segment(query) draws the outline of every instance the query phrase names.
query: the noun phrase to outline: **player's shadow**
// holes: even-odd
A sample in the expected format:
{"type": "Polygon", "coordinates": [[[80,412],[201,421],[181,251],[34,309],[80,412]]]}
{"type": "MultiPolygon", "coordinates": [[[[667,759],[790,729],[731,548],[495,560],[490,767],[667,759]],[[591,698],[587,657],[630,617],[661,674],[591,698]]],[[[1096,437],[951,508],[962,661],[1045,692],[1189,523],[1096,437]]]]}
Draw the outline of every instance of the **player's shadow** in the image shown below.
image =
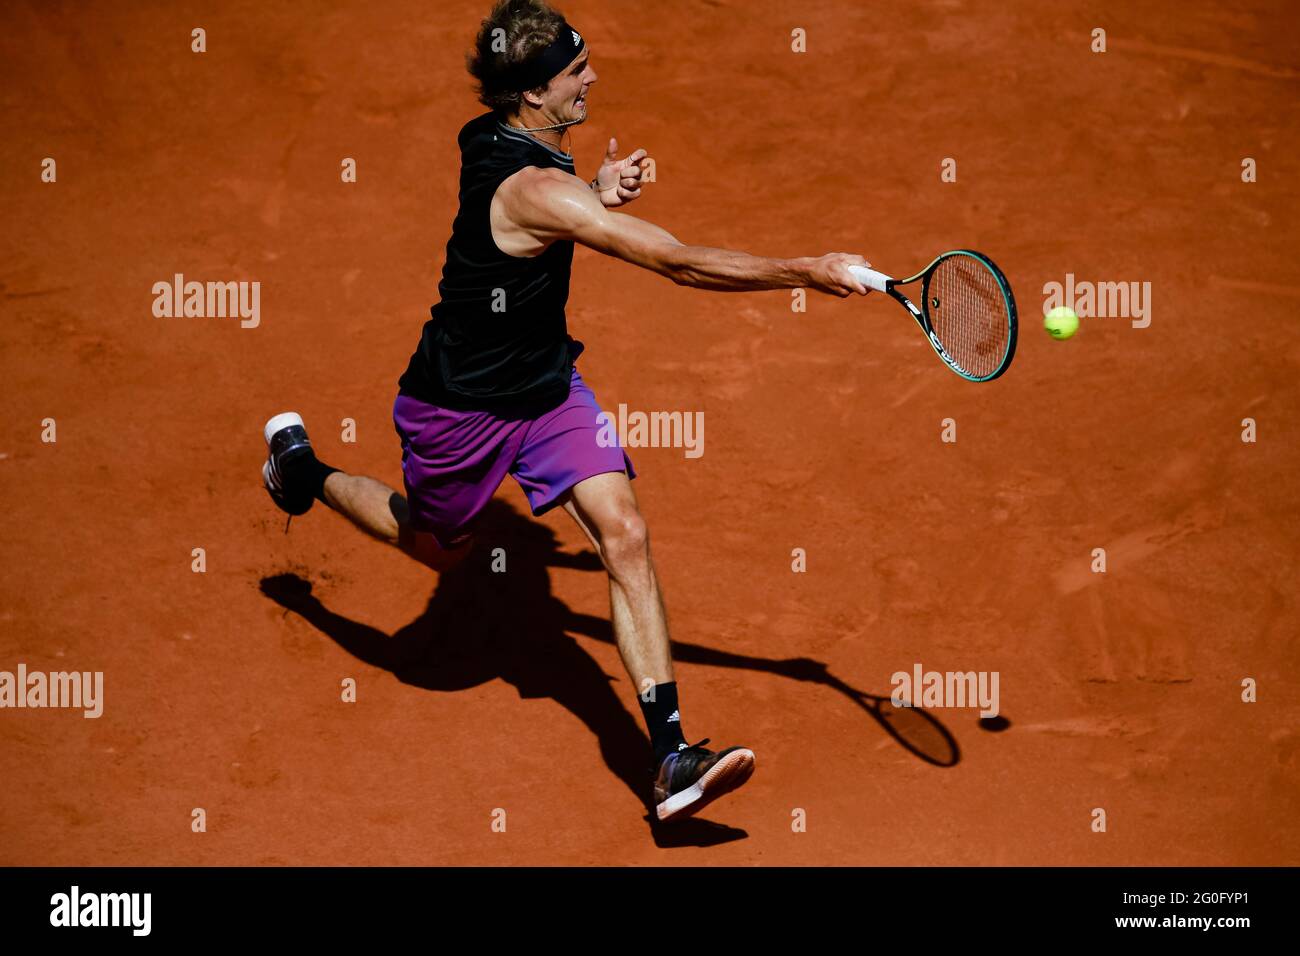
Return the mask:
{"type": "MultiPolygon", "coordinates": [[[[423,614],[391,635],[331,611],[312,592],[312,583],[292,573],[263,577],[260,590],[280,605],[298,614],[360,660],[388,670],[405,683],[435,691],[458,691],[500,678],[515,687],[522,698],[551,697],[581,720],[596,738],[607,766],[641,801],[657,845],[663,846],[708,846],[744,838],[748,832],[697,818],[663,826],[653,814],[650,742],[599,664],[570,634],[583,634],[614,642],[608,620],[574,612],[552,594],[548,567],[603,571],[599,558],[593,552],[563,553],[553,532],[545,525],[524,516],[495,498],[481,515],[473,551],[457,568],[442,574],[423,614]],[[506,564],[505,574],[493,571],[494,550],[500,548],[506,564]]],[[[570,763],[556,769],[567,778],[582,772],[570,763]]]]}
{"type": "MultiPolygon", "coordinates": [[[[456,568],[442,574],[423,614],[391,635],[331,611],[312,592],[312,583],[292,573],[263,577],[259,586],[268,597],[307,620],[360,660],[388,670],[405,683],[436,691],[459,691],[499,678],[514,686],[522,698],[551,697],[585,723],[596,738],[607,766],[640,799],[658,846],[709,846],[747,837],[746,831],[696,818],[667,825],[659,824],[653,813],[648,739],[601,667],[571,634],[615,643],[608,620],[574,611],[552,594],[548,567],[601,571],[600,559],[592,552],[562,553],[553,531],[495,498],[481,515],[473,552],[456,568]],[[491,570],[497,548],[507,564],[505,574],[491,570]]],[[[957,743],[940,723],[924,711],[893,708],[888,699],[860,692],[827,673],[824,663],[804,658],[780,660],[731,653],[675,640],[672,651],[677,661],[765,672],[821,684],[845,694],[865,710],[899,743],[925,761],[947,767],[958,761],[957,743]]]]}

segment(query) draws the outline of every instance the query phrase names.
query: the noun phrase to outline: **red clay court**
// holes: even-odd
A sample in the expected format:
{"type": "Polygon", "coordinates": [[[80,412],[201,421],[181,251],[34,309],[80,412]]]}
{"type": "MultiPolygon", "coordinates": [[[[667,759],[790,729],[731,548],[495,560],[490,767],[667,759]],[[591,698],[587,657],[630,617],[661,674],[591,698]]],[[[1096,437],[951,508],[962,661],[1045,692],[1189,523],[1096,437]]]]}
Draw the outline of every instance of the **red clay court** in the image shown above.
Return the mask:
{"type": "Polygon", "coordinates": [[[301,411],[326,461],[401,486],[392,399],[431,304],[457,198],[457,129],[479,111],[462,62],[486,2],[395,2],[13,4],[0,38],[2,241],[0,669],[103,671],[104,716],[49,709],[0,710],[0,864],[1233,865],[1300,864],[1300,730],[1296,480],[1298,449],[1297,19],[1287,3],[666,2],[644,9],[576,0],[556,4],[585,32],[600,80],[568,146],[589,178],[610,135],[656,158],[656,181],[632,210],[691,242],[784,256],[853,251],[902,276],[952,247],[986,251],[1009,276],[1022,314],[1019,352],[1007,376],[975,386],[946,371],[902,311],[879,295],[842,301],[812,294],[799,314],[785,291],[730,296],[691,290],[579,248],[568,325],[588,346],[578,366],[606,409],[704,411],[706,453],[631,448],[673,630],[688,738],[752,746],[759,761],[753,781],[677,831],[646,823],[646,739],[610,633],[606,579],[576,527],[558,511],[535,522],[512,481],[500,490],[475,557],[443,580],[320,509],[285,528],[260,485],[261,423],[275,411],[301,411]],[[871,704],[916,663],[937,671],[998,671],[1005,730],[988,731],[969,707],[901,717],[871,704]],[[1043,288],[1075,280],[1151,283],[1151,323],[1090,317],[1067,343],[1042,332],[1043,288]],[[152,286],[177,274],[200,281],[261,282],[261,320],[154,317],[152,286]],[[491,547],[508,551],[509,574],[489,572],[491,547]],[[792,549],[806,549],[807,572],[792,573],[792,549]],[[190,51],[193,28],[206,30],[207,52],[190,51]]]}

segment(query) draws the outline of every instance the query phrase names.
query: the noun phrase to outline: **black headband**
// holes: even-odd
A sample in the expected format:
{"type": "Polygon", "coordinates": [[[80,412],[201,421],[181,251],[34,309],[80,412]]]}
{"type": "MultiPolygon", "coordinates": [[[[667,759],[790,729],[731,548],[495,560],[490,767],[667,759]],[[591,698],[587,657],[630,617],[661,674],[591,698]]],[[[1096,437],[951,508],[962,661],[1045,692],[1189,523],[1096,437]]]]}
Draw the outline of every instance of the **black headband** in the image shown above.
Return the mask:
{"type": "Polygon", "coordinates": [[[581,35],[562,19],[556,38],[543,50],[511,71],[510,85],[513,90],[523,92],[539,88],[559,73],[583,51],[585,43],[581,35]]]}

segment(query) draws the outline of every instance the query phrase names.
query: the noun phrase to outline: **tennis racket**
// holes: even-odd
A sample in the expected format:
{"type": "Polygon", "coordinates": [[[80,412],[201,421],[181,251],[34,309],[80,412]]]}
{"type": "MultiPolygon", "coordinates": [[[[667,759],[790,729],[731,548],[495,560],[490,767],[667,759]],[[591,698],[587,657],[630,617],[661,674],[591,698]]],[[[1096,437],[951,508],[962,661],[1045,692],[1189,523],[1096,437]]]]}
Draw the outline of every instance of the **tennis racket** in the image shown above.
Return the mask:
{"type": "Polygon", "coordinates": [[[1013,293],[1001,270],[986,256],[973,250],[957,250],[943,253],[916,275],[900,280],[862,266],[849,266],[852,275],[872,290],[883,292],[902,304],[916,321],[939,357],[956,373],[969,381],[982,382],[995,379],[1005,372],[1014,357],[1017,335],[1017,313],[1013,293]],[[921,309],[917,308],[898,288],[920,281],[921,309]]]}

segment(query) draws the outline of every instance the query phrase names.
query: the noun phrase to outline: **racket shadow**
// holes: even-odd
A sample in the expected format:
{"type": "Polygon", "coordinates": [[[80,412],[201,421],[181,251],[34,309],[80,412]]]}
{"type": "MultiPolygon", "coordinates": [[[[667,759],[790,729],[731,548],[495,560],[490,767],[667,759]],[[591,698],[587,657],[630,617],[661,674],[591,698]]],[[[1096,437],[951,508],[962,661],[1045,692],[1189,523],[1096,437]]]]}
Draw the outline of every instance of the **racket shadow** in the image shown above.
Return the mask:
{"type": "Polygon", "coordinates": [[[820,684],[842,694],[865,711],[893,739],[907,751],[925,762],[938,767],[953,767],[961,760],[958,741],[942,722],[931,713],[919,707],[898,707],[890,697],[873,694],[858,689],[830,673],[825,663],[809,658],[773,659],[735,653],[674,640],[672,646],[674,660],[726,668],[761,671],[808,683],[820,684]]]}
{"type": "Polygon", "coordinates": [[[852,690],[853,699],[869,713],[891,737],[905,749],[926,762],[936,766],[949,767],[956,765],[960,759],[960,749],[954,736],[935,716],[920,707],[902,707],[895,705],[890,698],[852,690]]]}
{"type": "Polygon", "coordinates": [[[927,763],[942,767],[953,767],[960,761],[960,748],[955,737],[937,717],[920,707],[896,705],[890,697],[865,692],[830,674],[822,662],[804,658],[791,661],[796,678],[824,685],[846,696],[870,715],[890,737],[906,750],[927,763]]]}

